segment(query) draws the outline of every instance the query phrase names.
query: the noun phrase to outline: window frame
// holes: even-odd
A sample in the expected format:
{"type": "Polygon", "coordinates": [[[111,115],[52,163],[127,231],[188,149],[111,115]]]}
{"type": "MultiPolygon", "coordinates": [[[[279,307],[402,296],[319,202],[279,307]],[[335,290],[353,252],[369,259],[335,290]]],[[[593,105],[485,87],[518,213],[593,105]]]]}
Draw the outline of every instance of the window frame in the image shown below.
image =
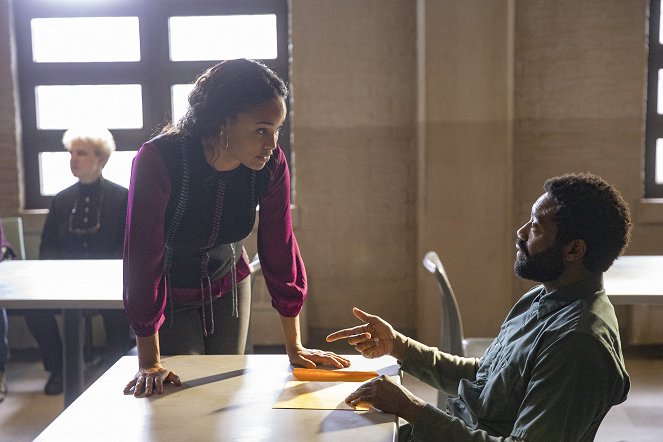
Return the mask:
{"type": "MultiPolygon", "coordinates": [[[[221,2],[210,0],[111,0],[94,3],[83,3],[70,0],[20,0],[13,3],[17,61],[25,191],[25,209],[40,209],[49,207],[52,196],[44,196],[40,194],[39,152],[63,152],[61,140],[64,130],[41,130],[37,128],[35,90],[38,85],[101,84],[142,84],[143,124],[142,129],[111,129],[119,151],[137,150],[144,142],[153,136],[166,124],[171,113],[171,85],[191,83],[202,72],[219,61],[169,61],[168,18],[174,16],[264,14],[275,14],[277,18],[277,36],[278,58],[271,60],[260,60],[289,84],[289,27],[288,0],[225,0],[221,2]],[[139,20],[140,46],[141,60],[136,62],[111,62],[35,63],[32,59],[32,43],[30,22],[32,18],[93,17],[137,16],[139,20]]],[[[279,143],[290,163],[290,126],[288,117],[279,143]]]]}
{"type": "Polygon", "coordinates": [[[663,69],[663,44],[659,43],[661,12],[661,0],[650,0],[649,17],[648,56],[647,91],[645,148],[644,169],[645,198],[663,198],[663,183],[656,183],[656,143],[658,138],[663,138],[663,115],[658,113],[658,102],[659,88],[663,87],[658,81],[659,71],[663,69]]]}

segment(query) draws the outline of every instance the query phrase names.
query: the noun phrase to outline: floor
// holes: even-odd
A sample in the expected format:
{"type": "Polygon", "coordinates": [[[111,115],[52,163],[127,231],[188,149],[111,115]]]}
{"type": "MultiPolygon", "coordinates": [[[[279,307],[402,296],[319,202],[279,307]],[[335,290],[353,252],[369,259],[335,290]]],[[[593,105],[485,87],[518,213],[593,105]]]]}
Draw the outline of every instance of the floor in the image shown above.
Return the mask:
{"type": "MultiPolygon", "coordinates": [[[[627,401],[623,404],[612,409],[604,421],[595,441],[606,442],[659,442],[663,440],[663,347],[656,348],[632,349],[625,352],[628,370],[631,376],[632,388],[627,401]]],[[[31,357],[14,356],[7,368],[7,376],[9,387],[9,395],[0,406],[0,442],[9,441],[13,442],[32,441],[63,409],[63,396],[45,396],[42,392],[47,376],[40,362],[31,357]]],[[[436,394],[434,390],[407,375],[403,381],[405,386],[423,399],[432,402],[436,402],[436,394]]],[[[278,352],[278,348],[256,349],[256,353],[278,352]]],[[[87,382],[92,382],[103,368],[98,368],[90,377],[87,382]]]]}

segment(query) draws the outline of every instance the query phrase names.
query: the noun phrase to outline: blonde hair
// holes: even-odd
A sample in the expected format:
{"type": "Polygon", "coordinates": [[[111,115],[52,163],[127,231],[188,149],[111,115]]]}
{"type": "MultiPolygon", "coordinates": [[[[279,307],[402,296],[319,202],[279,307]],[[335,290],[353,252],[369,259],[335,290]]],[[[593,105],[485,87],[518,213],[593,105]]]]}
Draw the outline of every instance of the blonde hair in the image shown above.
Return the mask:
{"type": "Polygon", "coordinates": [[[66,131],[62,138],[62,142],[66,150],[70,151],[72,146],[76,142],[86,142],[93,146],[96,155],[102,159],[104,166],[112,154],[116,149],[116,145],[112,134],[106,128],[88,128],[71,128],[66,131]]]}

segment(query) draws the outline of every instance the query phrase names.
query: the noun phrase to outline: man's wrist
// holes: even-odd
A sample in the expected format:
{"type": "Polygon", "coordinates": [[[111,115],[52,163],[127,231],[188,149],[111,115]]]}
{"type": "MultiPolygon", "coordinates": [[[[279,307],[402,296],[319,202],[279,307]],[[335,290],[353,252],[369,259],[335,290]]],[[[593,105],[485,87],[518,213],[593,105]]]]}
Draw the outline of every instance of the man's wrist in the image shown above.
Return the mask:
{"type": "Polygon", "coordinates": [[[407,420],[411,425],[415,425],[422,411],[428,403],[415,396],[412,400],[407,408],[406,415],[400,416],[407,420]]]}
{"type": "Polygon", "coordinates": [[[393,347],[391,355],[398,360],[401,361],[405,358],[407,349],[407,340],[408,338],[404,335],[398,332],[397,331],[393,341],[393,347]]]}

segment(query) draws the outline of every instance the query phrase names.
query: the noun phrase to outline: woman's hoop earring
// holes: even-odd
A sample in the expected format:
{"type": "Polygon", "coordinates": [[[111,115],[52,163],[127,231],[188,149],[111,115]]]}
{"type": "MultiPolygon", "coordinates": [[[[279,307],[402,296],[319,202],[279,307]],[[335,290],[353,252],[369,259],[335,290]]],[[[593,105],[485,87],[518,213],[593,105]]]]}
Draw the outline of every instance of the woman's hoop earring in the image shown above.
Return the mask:
{"type": "Polygon", "coordinates": [[[226,150],[229,148],[229,135],[223,131],[221,131],[220,134],[221,136],[225,136],[226,140],[226,141],[225,145],[223,149],[226,150]]]}

